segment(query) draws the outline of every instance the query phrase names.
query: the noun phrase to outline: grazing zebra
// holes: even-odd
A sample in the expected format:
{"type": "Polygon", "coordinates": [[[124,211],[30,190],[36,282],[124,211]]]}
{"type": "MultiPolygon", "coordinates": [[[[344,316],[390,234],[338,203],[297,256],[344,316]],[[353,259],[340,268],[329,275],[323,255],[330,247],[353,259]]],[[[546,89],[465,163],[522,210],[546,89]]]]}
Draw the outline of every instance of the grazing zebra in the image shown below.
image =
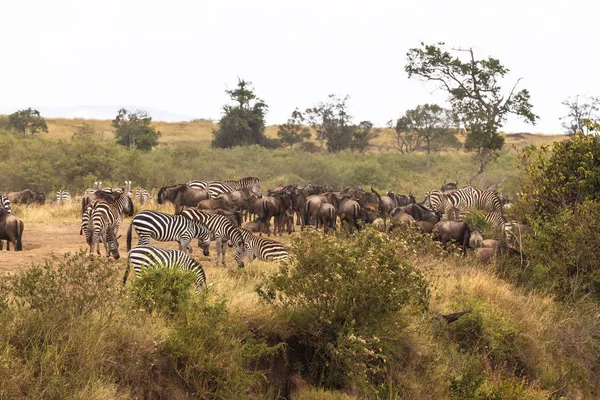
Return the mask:
{"type": "Polygon", "coordinates": [[[150,200],[151,196],[149,192],[143,188],[137,188],[135,192],[135,201],[142,205],[148,201],[150,200]]]}
{"type": "Polygon", "coordinates": [[[140,276],[143,270],[151,268],[158,268],[162,267],[171,268],[179,268],[183,270],[192,270],[196,275],[196,292],[200,292],[202,288],[206,288],[206,277],[202,266],[190,256],[184,252],[179,250],[168,250],[146,245],[139,245],[130,250],[128,254],[128,264],[122,281],[125,286],[131,265],[133,265],[136,276],[140,276]]]}
{"type": "Polygon", "coordinates": [[[90,254],[93,254],[94,247],[100,255],[99,243],[103,241],[105,248],[107,258],[112,254],[115,259],[119,259],[118,243],[116,236],[120,222],[120,211],[117,203],[103,200],[98,200],[91,203],[87,208],[82,219],[82,230],[85,234],[86,240],[90,247],[90,254]]]}
{"type": "Polygon", "coordinates": [[[217,252],[216,263],[218,264],[221,253],[222,255],[222,264],[225,265],[225,255],[227,242],[231,241],[236,248],[234,256],[239,268],[244,268],[245,246],[244,239],[239,229],[230,221],[226,217],[221,215],[204,212],[194,208],[184,208],[180,215],[182,215],[190,219],[199,221],[211,231],[211,238],[216,241],[216,246],[217,252]]]}
{"type": "Polygon", "coordinates": [[[229,193],[247,188],[251,188],[251,192],[258,197],[261,197],[260,188],[260,180],[256,177],[247,177],[239,180],[211,181],[210,182],[195,180],[191,180],[186,185],[193,188],[204,189],[208,191],[210,198],[215,198],[219,195],[225,193],[229,193]]]}
{"type": "Polygon", "coordinates": [[[157,211],[145,210],[138,213],[133,219],[127,233],[127,249],[131,250],[132,232],[134,228],[138,236],[138,245],[148,245],[151,238],[158,241],[175,241],[179,242],[181,252],[182,251],[192,250],[189,244],[192,238],[198,238],[205,256],[209,256],[209,249],[211,233],[200,221],[192,220],[184,216],[167,214],[157,211]]]}
{"type": "Polygon", "coordinates": [[[64,189],[58,191],[56,197],[56,202],[59,204],[70,203],[71,201],[71,197],[69,193],[65,190],[64,189]]]}
{"type": "Polygon", "coordinates": [[[488,190],[482,190],[472,186],[468,186],[451,192],[442,192],[438,190],[430,190],[426,195],[425,206],[438,213],[444,213],[449,206],[455,207],[463,211],[471,208],[475,208],[486,211],[502,212],[502,208],[499,196],[496,192],[488,190]]]}
{"type": "Polygon", "coordinates": [[[7,213],[11,213],[11,204],[8,198],[9,197],[3,196],[5,195],[0,195],[0,207],[4,209],[7,213]]]}
{"type": "MultiPolygon", "coordinates": [[[[115,239],[116,238],[120,224],[122,215],[132,216],[134,212],[133,204],[130,198],[122,193],[118,193],[113,200],[96,199],[88,204],[87,205],[82,214],[82,221],[80,235],[84,235],[89,244],[88,238],[92,234],[92,230],[90,229],[92,221],[92,214],[99,203],[106,203],[114,206],[118,214],[115,222],[113,225],[115,239]]],[[[99,254],[99,242],[97,242],[98,252],[99,254]]]]}
{"type": "Polygon", "coordinates": [[[256,257],[263,261],[286,261],[288,258],[288,253],[283,244],[278,242],[254,235],[252,232],[244,228],[239,228],[240,231],[244,239],[245,247],[249,261],[248,262],[249,265],[256,257]]]}

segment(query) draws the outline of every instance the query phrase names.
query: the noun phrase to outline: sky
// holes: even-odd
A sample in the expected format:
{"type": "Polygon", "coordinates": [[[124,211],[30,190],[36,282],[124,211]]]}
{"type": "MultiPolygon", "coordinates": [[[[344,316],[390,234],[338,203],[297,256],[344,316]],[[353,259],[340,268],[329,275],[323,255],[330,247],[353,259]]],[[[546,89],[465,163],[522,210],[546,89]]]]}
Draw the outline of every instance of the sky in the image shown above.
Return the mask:
{"type": "Polygon", "coordinates": [[[529,89],[534,112],[541,117],[535,127],[510,117],[502,130],[510,132],[561,133],[560,117],[567,113],[561,101],[576,95],[600,95],[597,41],[600,37],[596,22],[600,5],[588,0],[555,1],[509,0],[492,2],[479,0],[429,1],[296,1],[106,0],[100,1],[33,0],[2,2],[0,81],[0,113],[33,106],[49,117],[72,117],[85,106],[87,117],[105,118],[105,110],[125,106],[148,110],[155,119],[185,120],[193,118],[219,119],[229,99],[224,90],[234,88],[239,78],[252,82],[256,95],[268,104],[267,125],[284,123],[296,107],[303,110],[327,99],[327,95],[349,96],[349,111],[356,123],[367,119],[380,126],[422,103],[444,104],[448,96],[434,85],[409,78],[404,70],[407,50],[423,43],[445,42],[448,47],[473,48],[476,58],[494,57],[511,70],[502,86],[508,92],[518,78],[523,78],[517,88],[529,89]]]}

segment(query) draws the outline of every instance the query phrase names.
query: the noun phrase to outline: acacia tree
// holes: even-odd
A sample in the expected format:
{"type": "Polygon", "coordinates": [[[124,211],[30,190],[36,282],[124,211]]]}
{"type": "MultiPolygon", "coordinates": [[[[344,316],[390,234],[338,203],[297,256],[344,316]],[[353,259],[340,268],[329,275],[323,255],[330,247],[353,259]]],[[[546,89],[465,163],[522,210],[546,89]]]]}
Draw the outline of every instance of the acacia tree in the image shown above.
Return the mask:
{"type": "Polygon", "coordinates": [[[29,133],[33,135],[39,132],[48,132],[47,125],[45,119],[41,116],[39,111],[31,108],[19,110],[14,113],[9,115],[9,126],[20,133],[27,134],[29,133]]]}
{"type": "Polygon", "coordinates": [[[356,127],[355,125],[352,139],[350,145],[351,150],[356,150],[362,153],[367,150],[369,146],[372,139],[378,136],[378,131],[373,128],[373,123],[369,121],[361,121],[356,127]]]}
{"type": "Polygon", "coordinates": [[[414,109],[407,110],[403,116],[397,120],[395,129],[397,137],[398,145],[401,151],[405,150],[408,152],[414,151],[424,144],[428,157],[432,151],[438,151],[445,147],[459,147],[460,143],[456,137],[455,132],[452,128],[453,118],[450,111],[443,108],[435,104],[426,104],[418,106],[414,109]]]}
{"type": "Polygon", "coordinates": [[[568,98],[561,103],[565,106],[568,107],[569,111],[567,115],[561,118],[563,128],[568,135],[573,135],[576,133],[581,132],[585,134],[589,134],[592,131],[588,128],[593,125],[586,124],[586,120],[592,122],[592,123],[600,121],[600,97],[588,97],[581,100],[579,94],[573,98],[568,98]]]}
{"type": "Polygon", "coordinates": [[[267,111],[268,107],[264,101],[256,97],[251,86],[252,83],[239,78],[236,90],[225,90],[232,100],[238,103],[235,105],[223,105],[224,114],[219,123],[219,128],[213,131],[214,138],[212,142],[212,146],[218,148],[230,148],[234,146],[253,145],[251,144],[265,145],[268,141],[264,133],[265,129],[265,122],[264,118],[267,111]]]}
{"type": "Polygon", "coordinates": [[[315,107],[306,109],[306,113],[309,123],[315,130],[322,147],[325,141],[327,145],[328,152],[336,152],[350,147],[354,134],[355,128],[351,123],[352,117],[348,114],[346,102],[349,98],[349,95],[341,99],[331,93],[328,102],[320,102],[315,107]]]}
{"type": "Polygon", "coordinates": [[[282,145],[286,146],[289,145],[291,149],[296,144],[302,143],[306,140],[310,139],[311,135],[309,128],[304,125],[305,121],[304,115],[296,108],[292,113],[291,118],[288,119],[287,123],[279,126],[278,135],[282,145]]]}
{"type": "Polygon", "coordinates": [[[146,151],[150,150],[158,144],[158,139],[161,133],[151,126],[152,118],[148,115],[146,111],[140,110],[133,112],[124,109],[120,109],[118,114],[112,122],[112,125],[117,143],[131,149],[137,149],[146,151]]]}
{"type": "Polygon", "coordinates": [[[407,53],[408,62],[404,68],[410,78],[415,77],[428,82],[432,81],[439,84],[439,87],[448,93],[453,112],[467,132],[465,147],[468,151],[473,151],[478,156],[480,164],[479,170],[469,180],[470,182],[484,171],[489,162],[495,157],[503,146],[504,138],[497,132],[509,114],[517,115],[527,122],[534,124],[539,117],[532,112],[529,93],[525,88],[515,93],[516,87],[522,78],[519,78],[508,94],[503,91],[499,82],[509,71],[500,61],[491,57],[476,60],[472,48],[454,50],[459,54],[455,56],[443,48],[445,43],[441,42],[435,45],[428,45],[421,43],[421,48],[412,48],[407,53]],[[467,55],[468,59],[464,61],[458,56],[467,55]]]}

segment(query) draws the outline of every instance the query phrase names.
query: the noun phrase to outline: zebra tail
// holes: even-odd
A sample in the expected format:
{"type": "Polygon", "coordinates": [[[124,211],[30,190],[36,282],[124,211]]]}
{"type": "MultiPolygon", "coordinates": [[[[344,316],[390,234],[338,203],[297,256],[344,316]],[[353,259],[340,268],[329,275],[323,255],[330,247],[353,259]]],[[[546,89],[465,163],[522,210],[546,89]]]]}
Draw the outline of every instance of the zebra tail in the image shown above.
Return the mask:
{"type": "MultiPolygon", "coordinates": [[[[127,251],[131,250],[132,235],[133,221],[132,222],[129,227],[127,232],[127,236],[126,240],[127,244],[127,251]]],[[[129,265],[128,263],[128,267],[129,269],[129,265]]]]}
{"type": "Polygon", "coordinates": [[[17,234],[16,237],[16,251],[22,251],[22,236],[24,225],[22,221],[15,221],[17,234]]]}

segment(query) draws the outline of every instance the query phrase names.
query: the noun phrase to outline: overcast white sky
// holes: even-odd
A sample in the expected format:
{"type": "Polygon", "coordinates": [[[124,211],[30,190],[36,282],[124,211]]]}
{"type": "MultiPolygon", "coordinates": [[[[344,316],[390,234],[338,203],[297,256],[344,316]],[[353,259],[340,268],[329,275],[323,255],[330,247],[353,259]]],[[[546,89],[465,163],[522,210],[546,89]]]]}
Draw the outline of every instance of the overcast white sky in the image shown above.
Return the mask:
{"type": "Polygon", "coordinates": [[[96,1],[36,0],[2,2],[0,82],[0,108],[5,109],[110,105],[134,105],[141,108],[161,110],[193,118],[220,118],[222,105],[228,101],[225,89],[234,87],[238,76],[253,83],[256,94],[269,105],[267,124],[283,123],[296,106],[303,110],[326,98],[328,94],[350,95],[350,112],[357,122],[369,119],[379,126],[421,103],[446,101],[443,92],[431,93],[435,86],[408,79],[404,70],[407,50],[423,41],[429,43],[444,41],[450,46],[474,48],[476,57],[496,57],[512,71],[506,85],[507,91],[518,77],[523,77],[519,87],[530,89],[535,112],[541,117],[535,128],[511,118],[504,128],[510,132],[561,132],[559,117],[566,113],[560,101],[577,94],[600,95],[597,42],[600,37],[597,20],[600,8],[594,1],[471,1],[298,1],[126,1],[96,1]]]}

